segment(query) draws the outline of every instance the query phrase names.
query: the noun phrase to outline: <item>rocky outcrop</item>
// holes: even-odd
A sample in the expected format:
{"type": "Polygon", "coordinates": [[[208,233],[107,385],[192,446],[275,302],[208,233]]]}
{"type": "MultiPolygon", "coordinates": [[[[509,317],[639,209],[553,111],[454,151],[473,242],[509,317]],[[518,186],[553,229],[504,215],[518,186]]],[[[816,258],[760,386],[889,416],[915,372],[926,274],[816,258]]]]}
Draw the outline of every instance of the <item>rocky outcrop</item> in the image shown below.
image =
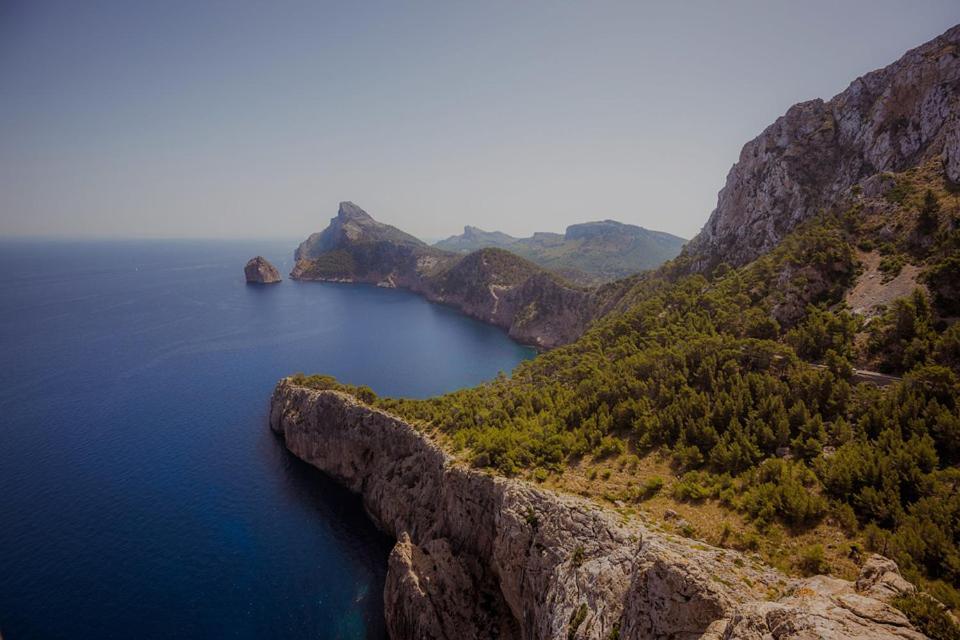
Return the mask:
{"type": "Polygon", "coordinates": [[[268,284],[280,282],[281,278],[279,272],[268,260],[261,256],[256,256],[247,262],[244,268],[244,274],[247,283],[262,284],[268,284]]]}
{"type": "Polygon", "coordinates": [[[296,262],[314,260],[323,254],[349,243],[366,243],[385,242],[417,248],[426,248],[427,245],[415,237],[389,225],[378,222],[364,210],[352,202],[344,201],[339,204],[337,215],[332,219],[325,230],[311,235],[299,245],[295,252],[296,262]]]}
{"type": "Polygon", "coordinates": [[[695,269],[705,269],[723,261],[739,267],[771,249],[797,225],[835,204],[852,186],[880,172],[899,172],[932,158],[941,157],[948,177],[955,182],[960,181],[960,24],[939,37],[905,54],[901,59],[887,67],[864,75],[828,102],[819,99],[795,105],[757,137],[744,146],[719,195],[717,206],[699,235],[684,249],[695,269]]]}
{"type": "Polygon", "coordinates": [[[386,618],[392,638],[487,638],[560,639],[655,638],[768,639],[835,638],[922,639],[900,612],[871,595],[891,569],[878,566],[880,578],[864,577],[864,586],[821,576],[805,580],[792,579],[741,554],[692,543],[626,520],[583,500],[540,490],[522,482],[493,476],[460,466],[422,433],[398,418],[365,405],[341,392],[311,390],[284,379],[274,390],[270,414],[271,429],[282,436],[290,451],[359,494],[374,522],[399,541],[390,558],[385,594],[386,618]]]}

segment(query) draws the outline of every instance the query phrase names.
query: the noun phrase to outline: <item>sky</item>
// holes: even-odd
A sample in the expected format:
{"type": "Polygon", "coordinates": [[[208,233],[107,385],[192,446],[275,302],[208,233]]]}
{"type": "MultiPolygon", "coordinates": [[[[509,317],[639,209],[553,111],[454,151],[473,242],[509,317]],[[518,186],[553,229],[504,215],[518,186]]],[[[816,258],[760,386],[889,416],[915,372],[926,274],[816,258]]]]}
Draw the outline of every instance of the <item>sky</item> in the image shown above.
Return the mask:
{"type": "Polygon", "coordinates": [[[435,2],[106,1],[0,0],[0,236],[296,238],[324,228],[342,200],[352,200],[377,218],[423,238],[438,239],[459,232],[468,224],[518,235],[562,230],[571,223],[610,218],[692,238],[705,222],[741,147],[796,102],[835,95],[857,77],[892,61],[960,21],[960,2],[931,0],[662,2],[439,1],[435,2]]]}

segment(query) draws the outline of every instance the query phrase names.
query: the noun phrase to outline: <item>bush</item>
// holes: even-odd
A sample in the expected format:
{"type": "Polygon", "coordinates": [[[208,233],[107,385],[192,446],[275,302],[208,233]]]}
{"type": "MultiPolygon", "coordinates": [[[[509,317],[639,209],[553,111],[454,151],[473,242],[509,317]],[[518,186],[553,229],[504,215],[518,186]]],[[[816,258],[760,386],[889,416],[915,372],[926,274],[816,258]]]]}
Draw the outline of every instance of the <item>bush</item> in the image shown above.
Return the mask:
{"type": "Polygon", "coordinates": [[[648,499],[654,497],[664,487],[664,479],[658,476],[654,476],[643,483],[640,490],[640,499],[648,499]]]}
{"type": "Polygon", "coordinates": [[[778,519],[795,526],[815,524],[827,510],[826,499],[810,490],[806,485],[816,483],[816,477],[801,464],[777,459],[766,460],[756,471],[750,474],[746,483],[747,488],[741,500],[742,508],[753,518],[765,524],[778,519]]]}
{"type": "Polygon", "coordinates": [[[814,544],[801,550],[797,563],[797,567],[804,575],[809,576],[828,573],[829,569],[829,565],[825,558],[825,552],[823,546],[819,544],[814,544]]]}
{"type": "Polygon", "coordinates": [[[934,265],[925,273],[924,278],[933,295],[935,304],[944,313],[948,315],[960,315],[960,256],[951,255],[934,265]]]}
{"type": "Polygon", "coordinates": [[[900,253],[884,256],[881,260],[878,267],[882,275],[881,281],[885,283],[891,281],[899,274],[906,263],[906,258],[900,253]]]}
{"type": "Polygon", "coordinates": [[[960,626],[952,619],[941,605],[928,595],[921,593],[916,593],[911,595],[895,599],[891,604],[902,611],[916,628],[922,633],[934,640],[960,640],[960,626]]]}

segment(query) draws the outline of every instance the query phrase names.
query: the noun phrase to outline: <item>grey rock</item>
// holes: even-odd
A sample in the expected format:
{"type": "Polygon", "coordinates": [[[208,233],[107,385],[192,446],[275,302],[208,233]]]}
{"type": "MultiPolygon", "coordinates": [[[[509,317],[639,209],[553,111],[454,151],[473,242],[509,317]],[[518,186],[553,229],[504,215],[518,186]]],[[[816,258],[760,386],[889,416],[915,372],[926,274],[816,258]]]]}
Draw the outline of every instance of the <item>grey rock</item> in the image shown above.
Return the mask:
{"type": "Polygon", "coordinates": [[[916,591],[916,587],[903,578],[895,562],[877,554],[872,554],[862,566],[856,584],[856,592],[887,602],[898,597],[911,594],[916,591]]]}
{"type": "Polygon", "coordinates": [[[268,284],[280,282],[281,278],[277,269],[267,260],[261,256],[256,256],[247,262],[244,268],[245,279],[247,283],[263,284],[268,284]]]}
{"type": "Polygon", "coordinates": [[[697,269],[707,269],[720,262],[741,266],[769,250],[797,225],[837,203],[854,185],[881,172],[899,172],[933,158],[942,158],[948,176],[955,181],[960,180],[960,24],[931,41],[906,53],[899,61],[855,80],[846,90],[826,102],[817,99],[795,105],[757,137],[744,146],[719,195],[718,204],[702,231],[685,249],[697,269]]]}

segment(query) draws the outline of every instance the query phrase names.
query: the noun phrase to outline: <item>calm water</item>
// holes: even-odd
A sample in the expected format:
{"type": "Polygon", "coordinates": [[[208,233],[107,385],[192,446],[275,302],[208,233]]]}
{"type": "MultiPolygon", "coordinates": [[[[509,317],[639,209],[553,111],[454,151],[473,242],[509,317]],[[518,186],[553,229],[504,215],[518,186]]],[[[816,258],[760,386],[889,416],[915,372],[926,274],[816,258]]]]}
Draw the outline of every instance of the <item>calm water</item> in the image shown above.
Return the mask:
{"type": "Polygon", "coordinates": [[[359,286],[285,282],[267,287],[245,286],[241,265],[254,254],[264,253],[286,274],[293,243],[138,242],[82,243],[4,242],[0,244],[0,536],[0,631],[6,640],[26,638],[348,638],[383,637],[382,588],[389,543],[364,516],[359,501],[289,455],[267,427],[268,398],[276,379],[291,372],[330,372],[346,382],[363,383],[386,395],[425,396],[477,383],[533,354],[498,331],[406,293],[359,286]]]}

